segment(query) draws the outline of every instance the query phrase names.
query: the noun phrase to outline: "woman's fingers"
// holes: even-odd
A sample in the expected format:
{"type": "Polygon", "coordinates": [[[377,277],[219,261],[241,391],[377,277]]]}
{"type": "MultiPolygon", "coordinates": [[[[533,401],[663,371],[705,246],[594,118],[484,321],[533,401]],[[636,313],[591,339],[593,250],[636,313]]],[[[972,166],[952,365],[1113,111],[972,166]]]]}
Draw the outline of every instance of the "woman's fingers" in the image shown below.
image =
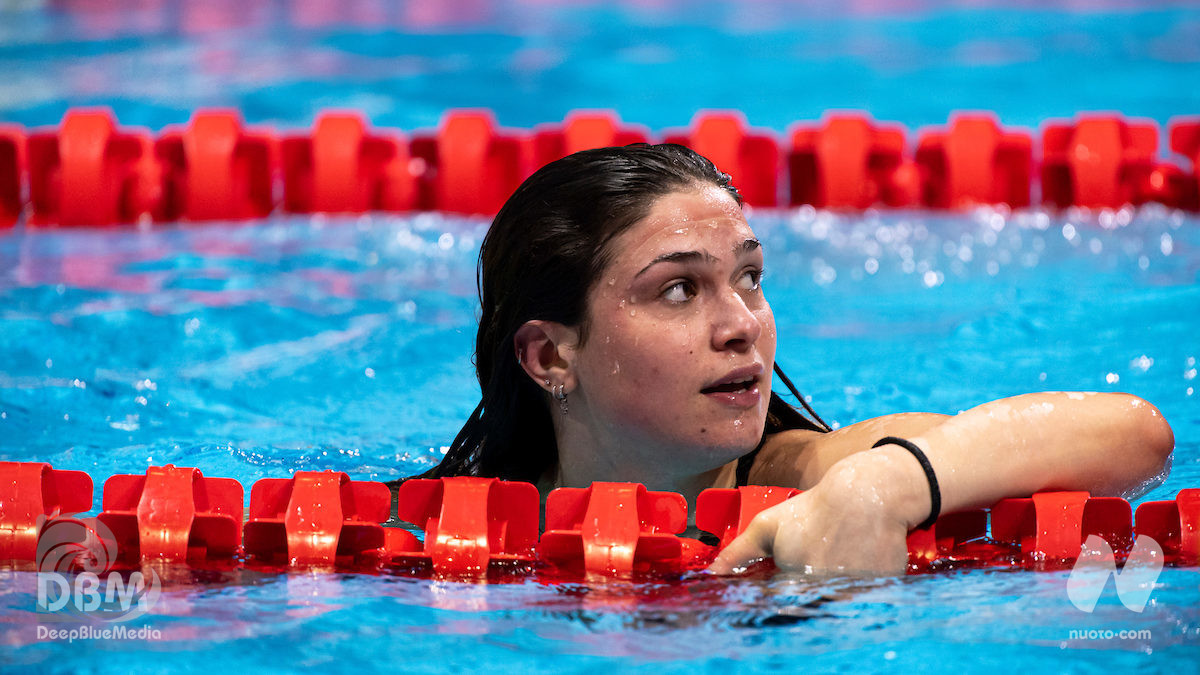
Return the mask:
{"type": "Polygon", "coordinates": [[[722,550],[708,569],[715,574],[734,574],[762,558],[772,557],[779,571],[854,575],[903,574],[907,564],[906,529],[902,523],[886,518],[870,500],[843,500],[833,503],[819,498],[815,489],[758,513],[743,533],[722,550]]]}
{"type": "Polygon", "coordinates": [[[707,571],[723,575],[736,573],[752,563],[764,558],[772,556],[775,533],[778,527],[778,519],[770,508],[755,517],[745,531],[724,548],[709,567],[707,571]]]}

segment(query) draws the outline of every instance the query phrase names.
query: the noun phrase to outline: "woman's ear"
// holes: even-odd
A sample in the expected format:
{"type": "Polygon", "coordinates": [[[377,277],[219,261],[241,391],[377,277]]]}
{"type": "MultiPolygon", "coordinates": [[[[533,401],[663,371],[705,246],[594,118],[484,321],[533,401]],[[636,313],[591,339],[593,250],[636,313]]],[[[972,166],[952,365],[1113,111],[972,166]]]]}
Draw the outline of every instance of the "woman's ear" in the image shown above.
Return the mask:
{"type": "Polygon", "coordinates": [[[575,388],[576,382],[572,364],[579,335],[578,330],[556,322],[537,320],[531,320],[522,325],[514,335],[515,357],[523,369],[539,387],[548,392],[558,385],[563,385],[565,391],[569,393],[575,388]]]}

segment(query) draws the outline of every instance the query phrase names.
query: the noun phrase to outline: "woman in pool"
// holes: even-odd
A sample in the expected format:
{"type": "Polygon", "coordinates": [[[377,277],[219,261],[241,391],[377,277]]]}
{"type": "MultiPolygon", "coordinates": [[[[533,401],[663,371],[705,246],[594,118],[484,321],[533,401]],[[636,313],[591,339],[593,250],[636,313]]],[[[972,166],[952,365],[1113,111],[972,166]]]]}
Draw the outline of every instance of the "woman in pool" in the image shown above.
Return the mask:
{"type": "Polygon", "coordinates": [[[927,413],[897,413],[831,431],[809,407],[805,416],[771,392],[776,344],[774,317],[760,286],[764,257],[728,177],[701,156],[679,145],[638,146],[584,151],[545,166],[522,184],[499,212],[482,245],[479,278],[482,312],[476,341],[476,365],[483,398],[442,461],[426,476],[480,475],[535,482],[543,493],[561,486],[585,487],[594,481],[628,481],[682,493],[693,504],[702,489],[750,483],[799,487],[806,492],[762,513],[711,567],[724,574],[760,557],[771,556],[782,570],[900,573],[906,565],[906,534],[939,513],[989,505],[1003,498],[1052,489],[1086,490],[1096,495],[1122,495],[1164,475],[1174,445],[1173,432],[1155,407],[1125,394],[1039,393],[987,403],[953,416],[927,413]]]}

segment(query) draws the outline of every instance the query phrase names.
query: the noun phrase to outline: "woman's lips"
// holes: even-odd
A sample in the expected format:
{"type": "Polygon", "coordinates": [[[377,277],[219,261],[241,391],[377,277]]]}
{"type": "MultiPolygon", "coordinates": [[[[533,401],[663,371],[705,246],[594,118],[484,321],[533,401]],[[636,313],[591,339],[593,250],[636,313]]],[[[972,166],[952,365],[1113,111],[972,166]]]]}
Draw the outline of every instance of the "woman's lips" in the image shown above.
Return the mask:
{"type": "Polygon", "coordinates": [[[757,406],[761,400],[761,395],[758,387],[764,367],[759,362],[730,371],[699,391],[702,394],[722,405],[740,409],[744,409],[757,406]]]}
{"type": "Polygon", "coordinates": [[[722,391],[706,390],[702,392],[706,397],[720,404],[736,408],[749,408],[757,406],[761,400],[757,377],[747,388],[731,391],[722,391]]]}

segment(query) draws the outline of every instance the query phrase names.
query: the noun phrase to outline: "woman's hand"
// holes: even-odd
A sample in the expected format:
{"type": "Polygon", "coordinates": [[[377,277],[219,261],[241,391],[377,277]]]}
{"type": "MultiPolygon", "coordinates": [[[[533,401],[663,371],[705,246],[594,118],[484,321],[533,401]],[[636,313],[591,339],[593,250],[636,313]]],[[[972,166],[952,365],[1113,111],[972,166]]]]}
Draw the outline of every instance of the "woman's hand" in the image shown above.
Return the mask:
{"type": "Polygon", "coordinates": [[[881,449],[847,458],[837,463],[814,488],[760,513],[742,534],[720,553],[708,570],[721,574],[730,574],[761,558],[772,557],[779,570],[812,573],[841,574],[903,574],[907,564],[907,534],[912,524],[924,518],[929,509],[930,498],[906,487],[912,483],[925,487],[919,464],[902,450],[903,456],[895,455],[894,449],[881,449]],[[919,474],[916,482],[907,479],[914,469],[919,474]]]}

